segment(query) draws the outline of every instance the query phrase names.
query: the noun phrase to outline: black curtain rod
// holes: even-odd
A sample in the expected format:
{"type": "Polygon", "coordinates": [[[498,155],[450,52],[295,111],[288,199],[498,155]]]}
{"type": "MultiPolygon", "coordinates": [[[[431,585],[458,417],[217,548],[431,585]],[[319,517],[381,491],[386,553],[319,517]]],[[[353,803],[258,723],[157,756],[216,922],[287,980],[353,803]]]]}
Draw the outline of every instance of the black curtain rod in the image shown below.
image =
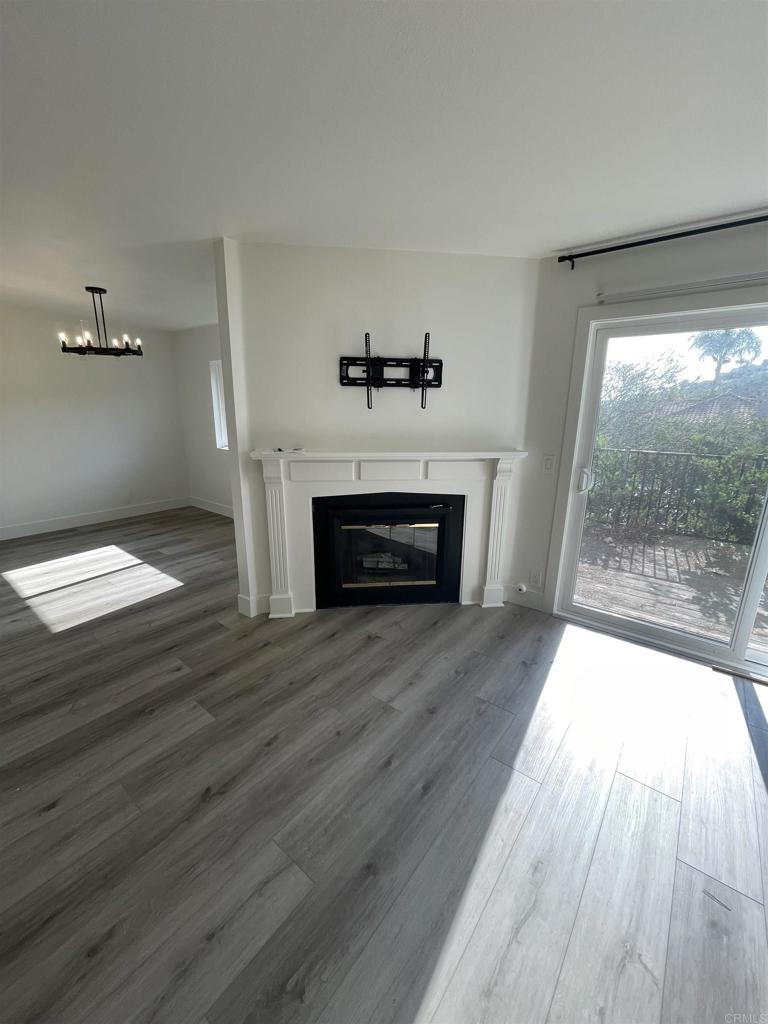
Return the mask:
{"type": "Polygon", "coordinates": [[[559,256],[556,262],[561,263],[569,262],[573,271],[575,264],[575,260],[638,247],[734,228],[746,226],[759,223],[768,222],[768,214],[765,214],[707,226],[658,235],[636,241],[630,242],[559,256]]]}

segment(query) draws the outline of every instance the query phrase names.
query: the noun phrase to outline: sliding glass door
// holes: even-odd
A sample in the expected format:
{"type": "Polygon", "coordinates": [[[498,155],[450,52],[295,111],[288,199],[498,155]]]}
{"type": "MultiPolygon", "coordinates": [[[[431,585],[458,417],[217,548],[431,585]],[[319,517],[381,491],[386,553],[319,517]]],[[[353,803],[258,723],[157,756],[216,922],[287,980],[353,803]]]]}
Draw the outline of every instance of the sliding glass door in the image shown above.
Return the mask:
{"type": "Polygon", "coordinates": [[[768,552],[765,506],[768,483],[768,308],[752,306],[746,309],[619,321],[593,330],[584,387],[560,581],[559,610],[575,618],[598,623],[691,652],[720,656],[720,660],[768,659],[768,607],[766,591],[768,552]]]}
{"type": "Polygon", "coordinates": [[[748,649],[748,658],[768,665],[768,582],[766,582],[761,593],[758,608],[750,638],[748,649]]]}

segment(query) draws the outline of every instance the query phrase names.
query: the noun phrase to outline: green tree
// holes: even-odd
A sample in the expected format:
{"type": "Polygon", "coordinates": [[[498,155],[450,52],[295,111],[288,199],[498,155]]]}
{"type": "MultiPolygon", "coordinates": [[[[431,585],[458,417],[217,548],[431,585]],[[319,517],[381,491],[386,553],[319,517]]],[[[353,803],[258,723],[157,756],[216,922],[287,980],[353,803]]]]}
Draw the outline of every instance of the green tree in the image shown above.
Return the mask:
{"type": "Polygon", "coordinates": [[[587,498],[587,523],[613,531],[615,537],[651,540],[665,533],[691,535],[751,545],[768,483],[768,359],[760,364],[746,362],[723,368],[719,386],[751,401],[749,407],[736,413],[712,409],[703,415],[696,407],[712,394],[712,381],[685,380],[672,352],[651,363],[607,362],[605,370],[593,467],[597,483],[587,498]]]}
{"type": "Polygon", "coordinates": [[[659,404],[673,401],[679,392],[682,367],[672,352],[667,352],[656,362],[630,363],[610,360],[606,365],[603,379],[598,430],[598,446],[627,447],[646,447],[651,443],[655,421],[655,414],[659,404]]]}
{"type": "Polygon", "coordinates": [[[761,351],[761,341],[757,334],[749,328],[738,329],[716,329],[699,332],[692,337],[691,349],[698,350],[700,360],[711,359],[715,364],[714,387],[718,384],[722,370],[725,365],[734,361],[741,365],[746,364],[757,358],[761,351]]]}

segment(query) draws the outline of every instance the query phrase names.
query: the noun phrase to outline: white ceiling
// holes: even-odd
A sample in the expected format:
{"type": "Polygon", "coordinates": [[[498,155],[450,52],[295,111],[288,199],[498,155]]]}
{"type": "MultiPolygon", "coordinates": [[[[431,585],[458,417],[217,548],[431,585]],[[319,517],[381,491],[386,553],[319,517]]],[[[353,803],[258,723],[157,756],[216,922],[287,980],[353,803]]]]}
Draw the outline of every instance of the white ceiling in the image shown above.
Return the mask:
{"type": "Polygon", "coordinates": [[[159,326],[182,327],[216,318],[210,239],[223,234],[269,242],[539,256],[568,246],[763,206],[768,196],[768,3],[629,0],[624,2],[444,3],[260,3],[229,0],[2,1],[2,294],[71,306],[87,282],[107,285],[111,303],[159,326]]]}

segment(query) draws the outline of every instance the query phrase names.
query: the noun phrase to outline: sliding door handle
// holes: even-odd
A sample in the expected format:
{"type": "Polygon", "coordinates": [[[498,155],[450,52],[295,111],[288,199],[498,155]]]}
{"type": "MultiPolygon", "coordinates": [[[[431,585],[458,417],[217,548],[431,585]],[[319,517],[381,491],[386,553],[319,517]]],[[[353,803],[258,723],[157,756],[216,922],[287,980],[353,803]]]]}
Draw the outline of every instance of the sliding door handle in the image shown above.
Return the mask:
{"type": "Polygon", "coordinates": [[[578,493],[585,493],[590,490],[592,483],[592,475],[590,470],[584,468],[579,471],[577,480],[576,489],[578,493]]]}

